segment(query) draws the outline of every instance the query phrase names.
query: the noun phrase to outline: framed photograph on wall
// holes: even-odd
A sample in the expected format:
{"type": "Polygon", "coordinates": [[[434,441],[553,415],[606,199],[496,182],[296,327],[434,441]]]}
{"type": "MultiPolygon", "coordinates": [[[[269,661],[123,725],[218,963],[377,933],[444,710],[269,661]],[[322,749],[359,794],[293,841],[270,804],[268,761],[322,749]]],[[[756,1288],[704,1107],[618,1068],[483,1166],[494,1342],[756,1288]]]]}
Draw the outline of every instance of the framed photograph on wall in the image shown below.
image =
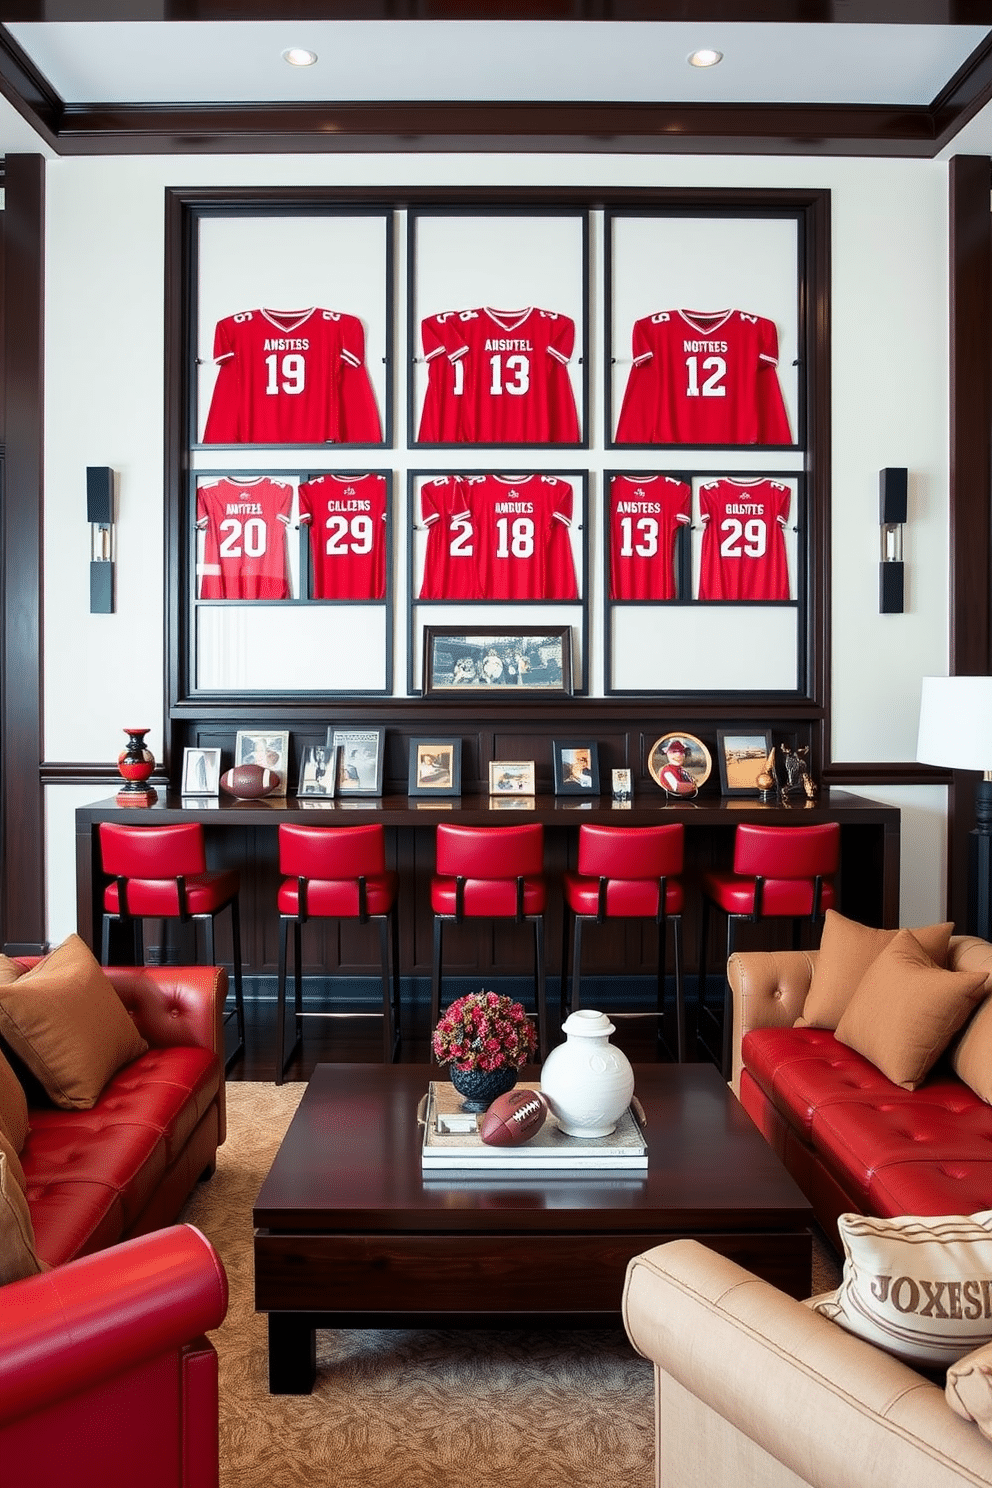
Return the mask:
{"type": "Polygon", "coordinates": [[[382,795],[384,759],[385,728],[381,726],[347,729],[330,726],[327,735],[327,746],[338,749],[337,782],[337,794],[342,797],[363,796],[378,796],[382,795]]]}
{"type": "Polygon", "coordinates": [[[515,795],[534,796],[536,788],[535,761],[491,761],[489,765],[489,783],[490,793],[495,796],[506,795],[515,795]]]}
{"type": "Polygon", "coordinates": [[[219,795],[221,752],[219,748],[202,748],[195,747],[184,749],[183,756],[182,795],[219,795]]]}
{"type": "Polygon", "coordinates": [[[235,764],[257,764],[276,773],[279,778],[279,785],[271,794],[277,796],[286,794],[287,786],[289,731],[274,732],[261,729],[237,731],[235,745],[235,764]]]}
{"type": "Polygon", "coordinates": [[[727,796],[758,796],[757,776],[763,772],[772,747],[772,730],[747,728],[739,730],[717,730],[718,756],[722,795],[727,796]]]}
{"type": "Polygon", "coordinates": [[[322,745],[304,747],[301,753],[299,780],[297,790],[297,796],[332,798],[336,795],[338,760],[338,750],[335,746],[322,745]]]}
{"type": "Polygon", "coordinates": [[[517,629],[485,627],[424,627],[424,695],[439,696],[455,693],[554,694],[565,696],[571,694],[571,627],[517,629]]]}
{"type": "Polygon", "coordinates": [[[461,794],[461,738],[429,736],[431,737],[410,739],[408,796],[454,797],[461,794]]]}
{"type": "Polygon", "coordinates": [[[552,745],[554,774],[554,789],[556,795],[599,795],[600,786],[597,745],[587,740],[556,741],[552,745]]]}

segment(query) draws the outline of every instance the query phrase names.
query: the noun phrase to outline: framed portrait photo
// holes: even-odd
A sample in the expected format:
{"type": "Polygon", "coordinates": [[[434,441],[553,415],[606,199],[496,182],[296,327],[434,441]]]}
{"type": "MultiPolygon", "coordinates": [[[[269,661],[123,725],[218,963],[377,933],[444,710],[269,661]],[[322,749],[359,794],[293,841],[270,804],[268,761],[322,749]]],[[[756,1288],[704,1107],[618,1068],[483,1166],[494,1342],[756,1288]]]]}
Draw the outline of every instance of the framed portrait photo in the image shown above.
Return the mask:
{"type": "Polygon", "coordinates": [[[385,730],[384,726],[347,729],[332,727],[328,728],[327,745],[338,750],[336,781],[337,794],[342,797],[365,796],[380,796],[382,792],[384,759],[385,730]]]}
{"type": "Polygon", "coordinates": [[[461,794],[461,738],[441,738],[433,737],[410,739],[408,796],[454,797],[461,794]]]}
{"type": "Polygon", "coordinates": [[[571,627],[517,629],[485,627],[424,627],[424,695],[443,696],[459,693],[569,696],[572,690],[571,627]]]}
{"type": "Polygon", "coordinates": [[[534,796],[536,775],[534,761],[491,761],[489,765],[489,784],[490,794],[496,797],[507,796],[534,796]]]}
{"type": "Polygon", "coordinates": [[[300,768],[297,795],[303,797],[334,798],[337,787],[338,748],[326,744],[306,747],[301,751],[300,768]]]}
{"type": "Polygon", "coordinates": [[[235,764],[257,764],[274,772],[279,777],[279,785],[270,795],[276,796],[285,795],[287,790],[289,731],[274,732],[258,729],[237,732],[235,746],[235,764]]]}
{"type": "Polygon", "coordinates": [[[757,783],[757,776],[764,772],[772,746],[771,730],[743,729],[739,730],[717,730],[718,756],[722,795],[727,796],[758,796],[760,788],[757,783]]]}
{"type": "Polygon", "coordinates": [[[219,792],[221,753],[220,748],[206,748],[193,747],[184,749],[181,794],[186,795],[217,796],[219,792]]]}
{"type": "Polygon", "coordinates": [[[552,745],[554,773],[554,790],[556,795],[599,795],[600,783],[597,745],[587,740],[555,740],[552,745]]]}
{"type": "Polygon", "coordinates": [[[695,735],[680,730],[667,733],[653,743],[648,754],[648,768],[652,778],[670,797],[693,797],[709,777],[712,770],[712,758],[706,745],[695,735]]]}

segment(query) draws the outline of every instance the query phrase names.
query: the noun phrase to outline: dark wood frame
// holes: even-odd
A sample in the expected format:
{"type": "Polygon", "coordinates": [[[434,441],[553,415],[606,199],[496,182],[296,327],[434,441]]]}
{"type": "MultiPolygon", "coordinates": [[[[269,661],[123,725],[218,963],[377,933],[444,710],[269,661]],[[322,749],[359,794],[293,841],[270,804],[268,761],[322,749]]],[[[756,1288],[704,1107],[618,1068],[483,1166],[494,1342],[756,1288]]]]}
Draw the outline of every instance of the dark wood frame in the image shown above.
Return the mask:
{"type": "Polygon", "coordinates": [[[588,738],[577,739],[556,739],[552,741],[552,753],[554,776],[554,790],[556,795],[575,795],[594,798],[600,794],[600,777],[598,757],[598,747],[595,741],[588,738]],[[564,778],[564,764],[563,751],[567,749],[584,749],[589,752],[591,784],[587,787],[573,782],[566,782],[564,778]]]}
{"type": "Polygon", "coordinates": [[[436,798],[457,797],[461,795],[461,759],[462,741],[460,737],[430,734],[409,739],[410,753],[407,792],[410,797],[432,797],[436,798]],[[422,783],[418,774],[419,751],[427,747],[442,747],[451,749],[451,773],[450,785],[438,786],[422,783]]]}
{"type": "Polygon", "coordinates": [[[501,697],[522,703],[531,698],[558,698],[571,696],[573,667],[571,626],[542,626],[537,622],[529,626],[502,626],[496,620],[491,626],[424,626],[423,693],[426,698],[459,696],[469,702],[469,706],[474,708],[474,700],[487,697],[501,697]],[[561,646],[561,684],[553,687],[514,683],[487,684],[484,688],[472,685],[444,687],[437,683],[435,673],[436,646],[446,640],[474,637],[489,637],[504,643],[516,639],[557,638],[561,646]]]}
{"type": "Polygon", "coordinates": [[[747,737],[756,738],[761,734],[765,744],[765,759],[772,748],[772,731],[768,729],[761,729],[750,726],[746,728],[717,729],[717,754],[722,795],[729,797],[757,797],[759,793],[757,785],[750,787],[733,787],[728,784],[729,779],[725,744],[729,737],[747,737]]]}

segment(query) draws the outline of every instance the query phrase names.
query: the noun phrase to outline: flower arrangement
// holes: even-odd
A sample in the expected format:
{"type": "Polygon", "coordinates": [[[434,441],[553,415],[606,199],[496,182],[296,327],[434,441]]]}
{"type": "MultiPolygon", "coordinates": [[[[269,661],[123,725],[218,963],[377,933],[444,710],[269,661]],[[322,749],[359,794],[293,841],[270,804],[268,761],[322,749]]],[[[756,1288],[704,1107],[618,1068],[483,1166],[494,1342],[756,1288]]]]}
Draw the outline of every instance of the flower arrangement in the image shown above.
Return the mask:
{"type": "Polygon", "coordinates": [[[440,1063],[451,1063],[455,1069],[489,1072],[500,1069],[519,1069],[532,1057],[536,1049],[536,1038],[533,1026],[522,1005],[507,996],[484,990],[458,998],[443,1013],[432,1036],[433,1052],[440,1063]]]}

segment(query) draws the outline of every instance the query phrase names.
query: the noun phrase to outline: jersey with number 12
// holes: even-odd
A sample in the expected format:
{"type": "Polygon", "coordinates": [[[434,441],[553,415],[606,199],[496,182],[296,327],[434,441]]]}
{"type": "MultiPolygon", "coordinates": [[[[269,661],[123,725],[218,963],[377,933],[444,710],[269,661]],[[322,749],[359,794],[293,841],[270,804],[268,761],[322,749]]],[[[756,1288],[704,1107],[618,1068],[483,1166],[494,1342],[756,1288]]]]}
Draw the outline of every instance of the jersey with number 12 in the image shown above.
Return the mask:
{"type": "Polygon", "coordinates": [[[732,445],[791,444],[791,433],[777,373],[778,339],[775,325],[770,319],[738,310],[708,312],[668,310],[635,321],[632,334],[633,359],[616,432],[616,443],[732,445]]]}
{"type": "Polygon", "coordinates": [[[788,486],[769,478],[724,478],[703,485],[699,492],[700,518],[703,528],[699,593],[699,600],[781,601],[791,598],[785,538],[792,496],[788,486]]]}
{"type": "Polygon", "coordinates": [[[309,527],[313,575],[313,597],[318,599],[379,600],[386,596],[387,484],[385,476],[372,473],[353,477],[327,474],[302,483],[299,492],[300,525],[309,527]]]}
{"type": "Polygon", "coordinates": [[[203,551],[197,566],[200,598],[254,600],[289,598],[286,564],[286,529],[290,520],[293,492],[289,483],[261,476],[200,482],[197,492],[197,530],[203,534],[203,551]]]}
{"type": "Polygon", "coordinates": [[[312,307],[304,311],[248,310],[223,318],[215,327],[214,358],[219,366],[203,437],[204,443],[379,443],[383,439],[379,415],[365,363],[364,331],[360,320],[353,315],[312,307]]]}

